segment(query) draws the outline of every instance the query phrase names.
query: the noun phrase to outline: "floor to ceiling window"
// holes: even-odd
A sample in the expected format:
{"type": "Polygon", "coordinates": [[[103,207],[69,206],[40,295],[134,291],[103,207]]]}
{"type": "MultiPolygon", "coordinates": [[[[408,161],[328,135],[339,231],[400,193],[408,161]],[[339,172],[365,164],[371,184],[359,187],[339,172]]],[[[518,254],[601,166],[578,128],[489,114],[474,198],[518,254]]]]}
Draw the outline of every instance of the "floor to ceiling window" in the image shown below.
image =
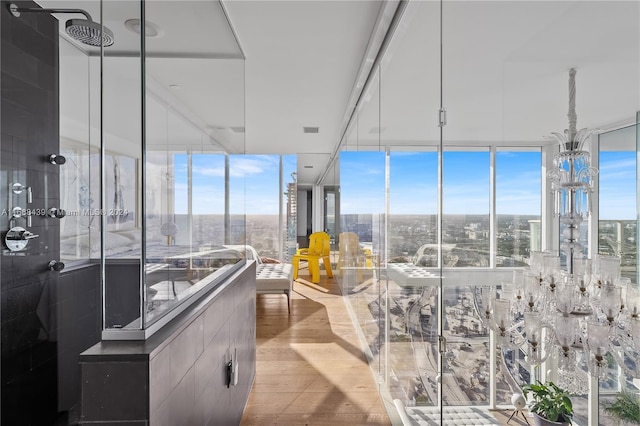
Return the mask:
{"type": "Polygon", "coordinates": [[[486,149],[475,152],[453,150],[447,149],[443,154],[443,250],[442,259],[444,267],[490,267],[490,182],[489,151],[486,149]]]}
{"type": "Polygon", "coordinates": [[[437,213],[437,154],[434,150],[423,152],[417,152],[409,149],[397,150],[393,149],[389,155],[390,178],[389,182],[388,255],[389,261],[394,263],[411,262],[424,266],[437,267],[437,234],[438,230],[437,213]]]}
{"type": "MultiPolygon", "coordinates": [[[[600,134],[598,139],[599,183],[598,235],[597,250],[600,255],[619,257],[621,266],[621,275],[625,281],[625,292],[638,292],[637,244],[637,163],[636,124],[600,134]]],[[[612,360],[606,379],[599,382],[601,424],[614,421],[603,408],[608,404],[611,404],[618,393],[623,392],[640,395],[640,383],[627,368],[634,365],[633,361],[626,359],[620,365],[612,360]]]]}
{"type": "MultiPolygon", "coordinates": [[[[381,268],[370,275],[344,274],[339,279],[370,348],[387,399],[400,399],[405,406],[495,406],[510,403],[511,394],[536,378],[567,380],[556,372],[555,357],[541,368],[523,356],[523,351],[500,347],[484,316],[481,293],[490,286],[493,292],[507,296],[514,287],[514,271],[530,267],[533,252],[558,252],[568,230],[555,215],[549,174],[558,148],[550,135],[567,127],[567,72],[573,65],[579,69],[579,128],[617,122],[632,122],[640,105],[637,72],[640,68],[637,2],[415,2],[406,7],[402,20],[388,46],[353,121],[358,131],[347,132],[340,158],[340,200],[343,216],[353,204],[361,213],[372,204],[371,196],[386,193],[381,244],[371,246],[381,268]],[[601,35],[624,41],[615,52],[593,43],[601,61],[597,65],[581,59],[582,42],[595,36],[585,28],[586,21],[601,35]],[[385,178],[370,179],[366,194],[359,180],[368,166],[381,167],[385,151],[385,178]],[[601,21],[604,12],[618,17],[620,24],[611,26],[601,21]],[[468,44],[469,28],[474,28],[475,44],[468,44]],[[622,78],[626,87],[616,84],[622,78]],[[379,107],[369,105],[377,99],[379,107]]],[[[600,172],[592,218],[579,224],[583,255],[603,254],[621,256],[623,276],[637,282],[637,238],[636,155],[635,132],[629,146],[622,148],[601,135],[599,158],[593,159],[600,172]]],[[[593,426],[608,420],[598,420],[596,391],[582,397],[575,395],[576,424],[593,426]]],[[[610,369],[616,379],[600,382],[601,390],[635,389],[633,382],[622,370],[610,369]]],[[[594,152],[592,140],[584,148],[594,152]]],[[[355,215],[349,219],[355,223],[363,221],[355,215]]],[[[360,241],[363,252],[370,246],[360,241]]]]}
{"type": "Polygon", "coordinates": [[[540,149],[512,148],[501,148],[495,153],[496,171],[496,266],[500,267],[519,266],[527,266],[531,251],[541,251],[541,214],[542,196],[541,192],[542,182],[541,164],[542,159],[540,149]]]}
{"type": "Polygon", "coordinates": [[[636,186],[637,178],[636,174],[637,162],[635,126],[625,128],[605,133],[599,136],[599,197],[598,250],[599,254],[617,256],[621,258],[622,276],[630,279],[633,283],[637,283],[637,205],[636,186]]]}
{"type": "MultiPolygon", "coordinates": [[[[295,215],[285,215],[297,201],[289,195],[297,192],[291,187],[296,184],[295,175],[297,165],[296,156],[262,155],[231,155],[229,159],[231,172],[230,179],[230,198],[240,200],[244,200],[246,212],[246,235],[247,244],[253,247],[261,257],[269,258],[277,260],[284,260],[287,250],[285,250],[286,242],[290,240],[288,229],[295,230],[295,224],[286,222],[295,215]]],[[[232,211],[232,220],[245,220],[244,216],[234,218],[232,211]]]]}

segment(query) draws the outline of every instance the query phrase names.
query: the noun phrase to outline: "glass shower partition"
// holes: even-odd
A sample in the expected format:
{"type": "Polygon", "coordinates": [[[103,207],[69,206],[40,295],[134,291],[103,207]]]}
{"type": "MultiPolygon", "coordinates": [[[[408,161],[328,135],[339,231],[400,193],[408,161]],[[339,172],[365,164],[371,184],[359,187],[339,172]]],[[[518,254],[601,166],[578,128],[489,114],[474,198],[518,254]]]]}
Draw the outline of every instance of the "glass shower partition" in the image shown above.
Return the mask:
{"type": "Polygon", "coordinates": [[[228,183],[230,172],[228,153],[244,154],[244,56],[220,2],[151,2],[131,1],[102,2],[102,23],[114,30],[115,44],[98,52],[102,71],[102,182],[101,211],[102,247],[101,254],[104,277],[104,320],[103,339],[144,339],[152,334],[249,259],[254,259],[256,254],[246,249],[243,190],[231,195],[228,183]]]}

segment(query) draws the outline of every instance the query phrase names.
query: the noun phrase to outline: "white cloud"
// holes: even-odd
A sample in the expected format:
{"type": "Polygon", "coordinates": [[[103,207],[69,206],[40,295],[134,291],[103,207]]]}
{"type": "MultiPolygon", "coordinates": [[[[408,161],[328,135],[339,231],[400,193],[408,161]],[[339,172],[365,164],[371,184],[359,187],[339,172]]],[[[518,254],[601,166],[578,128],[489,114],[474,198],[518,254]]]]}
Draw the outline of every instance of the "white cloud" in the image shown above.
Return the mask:
{"type": "MultiPolygon", "coordinates": [[[[277,156],[241,156],[230,156],[230,168],[229,166],[230,177],[237,178],[243,178],[260,175],[260,174],[277,172],[279,165],[279,160],[277,156]]],[[[194,176],[197,175],[209,177],[225,177],[225,171],[224,164],[217,161],[215,165],[211,166],[204,165],[202,159],[193,162],[201,164],[194,164],[192,171],[194,176]]]]}
{"type": "Polygon", "coordinates": [[[635,158],[629,158],[631,159],[609,160],[600,162],[599,168],[601,172],[608,172],[612,170],[628,169],[635,170],[636,166],[636,162],[635,158]]]}
{"type": "Polygon", "coordinates": [[[275,172],[275,169],[279,167],[278,162],[279,161],[277,156],[253,156],[249,157],[245,156],[232,156],[230,159],[230,176],[240,178],[254,176],[265,173],[275,172]]]}
{"type": "Polygon", "coordinates": [[[194,166],[192,170],[193,176],[198,175],[210,177],[225,177],[225,172],[224,167],[214,167],[198,166],[194,166]]]}

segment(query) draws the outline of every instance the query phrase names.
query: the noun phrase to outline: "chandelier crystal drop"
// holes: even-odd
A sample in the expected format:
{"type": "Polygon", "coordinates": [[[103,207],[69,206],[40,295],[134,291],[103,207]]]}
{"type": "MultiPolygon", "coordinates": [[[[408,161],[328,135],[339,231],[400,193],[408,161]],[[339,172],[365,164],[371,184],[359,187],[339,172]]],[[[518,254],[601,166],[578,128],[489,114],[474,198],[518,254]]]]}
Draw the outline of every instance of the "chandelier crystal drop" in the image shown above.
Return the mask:
{"type": "Polygon", "coordinates": [[[560,253],[531,252],[529,269],[515,271],[513,283],[502,283],[501,288],[487,287],[479,289],[479,302],[484,321],[495,333],[498,345],[504,349],[518,350],[524,353],[525,362],[531,365],[538,365],[552,358],[557,361],[557,384],[575,394],[586,394],[589,387],[589,375],[606,381],[616,363],[628,376],[640,378],[640,288],[628,278],[620,276],[620,257],[597,255],[592,260],[585,256],[585,238],[580,233],[591,213],[593,179],[599,171],[591,166],[590,153],[583,148],[595,130],[586,129],[576,130],[577,116],[575,110],[575,68],[569,72],[569,128],[562,133],[552,133],[561,148],[554,159],[554,169],[547,173],[553,195],[555,216],[559,219],[561,232],[560,253]]]}

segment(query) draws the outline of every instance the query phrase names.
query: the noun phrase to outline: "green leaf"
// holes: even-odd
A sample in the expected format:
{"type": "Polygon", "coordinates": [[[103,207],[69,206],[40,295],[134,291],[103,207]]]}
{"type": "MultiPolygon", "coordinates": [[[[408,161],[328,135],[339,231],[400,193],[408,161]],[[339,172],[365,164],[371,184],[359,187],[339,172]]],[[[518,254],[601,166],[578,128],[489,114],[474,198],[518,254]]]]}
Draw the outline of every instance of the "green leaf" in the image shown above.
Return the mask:
{"type": "Polygon", "coordinates": [[[624,420],[634,424],[640,424],[640,398],[634,394],[629,392],[621,392],[616,395],[616,399],[612,402],[606,404],[604,410],[613,417],[624,420]]]}
{"type": "Polygon", "coordinates": [[[538,381],[537,383],[525,385],[522,389],[525,396],[530,399],[530,410],[544,418],[551,421],[570,421],[573,414],[573,408],[568,392],[562,389],[552,382],[542,383],[538,381]]]}

